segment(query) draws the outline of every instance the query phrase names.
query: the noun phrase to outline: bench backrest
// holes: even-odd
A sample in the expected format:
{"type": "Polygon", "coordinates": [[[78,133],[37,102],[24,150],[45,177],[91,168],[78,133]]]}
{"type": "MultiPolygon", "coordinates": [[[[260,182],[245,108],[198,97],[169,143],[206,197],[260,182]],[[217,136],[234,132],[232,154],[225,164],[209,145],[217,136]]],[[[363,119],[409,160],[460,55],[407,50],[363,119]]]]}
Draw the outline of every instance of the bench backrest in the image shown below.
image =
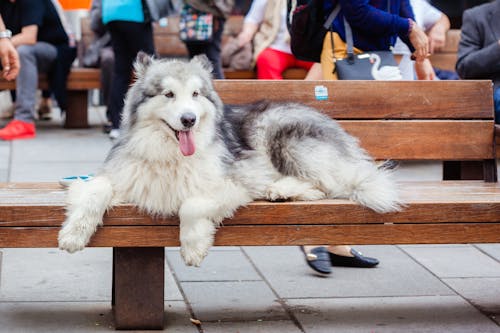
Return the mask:
{"type": "Polygon", "coordinates": [[[220,80],[215,83],[217,89],[225,103],[234,104],[251,102],[263,98],[278,101],[292,101],[304,103],[315,107],[341,122],[346,130],[360,139],[361,145],[377,159],[416,160],[486,160],[495,158],[492,89],[490,81],[414,81],[392,82],[370,81],[300,81],[288,80],[278,81],[234,80],[220,80]],[[328,90],[328,100],[319,100],[315,99],[315,86],[324,85],[328,90]]]}

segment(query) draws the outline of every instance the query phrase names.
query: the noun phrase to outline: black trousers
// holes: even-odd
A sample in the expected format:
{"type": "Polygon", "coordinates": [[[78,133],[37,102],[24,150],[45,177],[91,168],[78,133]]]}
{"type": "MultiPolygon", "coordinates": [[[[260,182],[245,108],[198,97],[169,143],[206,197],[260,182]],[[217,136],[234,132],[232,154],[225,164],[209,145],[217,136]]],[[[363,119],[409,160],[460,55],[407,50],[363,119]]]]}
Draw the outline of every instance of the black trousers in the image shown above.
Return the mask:
{"type": "Polygon", "coordinates": [[[215,79],[224,79],[224,73],[222,68],[221,51],[221,44],[224,27],[225,20],[221,18],[214,18],[215,25],[214,29],[213,38],[211,42],[184,42],[188,50],[190,58],[200,54],[205,54],[212,64],[214,68],[213,73],[215,79]]]}
{"type": "Polygon", "coordinates": [[[155,53],[153,34],[153,29],[151,23],[140,23],[124,21],[111,21],[107,26],[111,34],[111,42],[115,58],[115,62],[112,77],[110,97],[108,106],[108,110],[113,129],[118,129],[121,122],[125,96],[131,82],[133,63],[139,51],[145,52],[151,55],[155,53]]]}

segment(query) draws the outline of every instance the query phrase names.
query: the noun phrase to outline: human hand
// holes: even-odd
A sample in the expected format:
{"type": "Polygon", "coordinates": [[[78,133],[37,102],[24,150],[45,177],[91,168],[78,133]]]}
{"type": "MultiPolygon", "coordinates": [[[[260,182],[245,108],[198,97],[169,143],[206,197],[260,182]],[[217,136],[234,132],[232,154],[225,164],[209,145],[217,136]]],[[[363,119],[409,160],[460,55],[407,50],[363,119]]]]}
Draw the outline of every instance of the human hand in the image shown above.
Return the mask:
{"type": "Polygon", "coordinates": [[[19,59],[18,54],[15,48],[10,40],[5,38],[0,38],[0,59],[2,67],[2,76],[7,80],[12,80],[16,78],[18,74],[20,67],[19,59]]]}
{"type": "Polygon", "coordinates": [[[418,80],[434,80],[435,78],[435,73],[432,65],[429,59],[423,59],[425,60],[415,62],[415,70],[417,77],[418,80]]]}
{"type": "Polygon", "coordinates": [[[413,55],[417,61],[423,61],[428,56],[429,52],[429,44],[427,36],[423,30],[413,21],[411,20],[412,27],[410,32],[409,37],[411,43],[415,49],[413,55]]]}
{"type": "Polygon", "coordinates": [[[432,54],[437,51],[441,50],[445,45],[446,37],[446,32],[445,30],[438,27],[434,28],[434,27],[429,30],[428,34],[429,44],[429,52],[432,54]]]}

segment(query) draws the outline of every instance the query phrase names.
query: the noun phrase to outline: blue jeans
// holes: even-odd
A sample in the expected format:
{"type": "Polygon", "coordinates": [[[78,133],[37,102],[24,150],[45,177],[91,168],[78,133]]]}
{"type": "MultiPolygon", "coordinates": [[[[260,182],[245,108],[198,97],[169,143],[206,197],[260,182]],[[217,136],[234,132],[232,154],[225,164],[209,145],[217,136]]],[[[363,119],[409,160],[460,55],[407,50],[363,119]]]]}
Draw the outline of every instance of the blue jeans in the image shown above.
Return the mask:
{"type": "Polygon", "coordinates": [[[497,87],[494,91],[494,101],[495,119],[495,123],[500,124],[500,87],[497,87]]]}
{"type": "Polygon", "coordinates": [[[38,73],[47,73],[57,57],[57,50],[55,46],[44,42],[37,42],[36,44],[30,45],[21,45],[17,47],[21,66],[18,77],[16,79],[16,90],[15,119],[27,122],[34,122],[36,102],[36,94],[38,87],[38,73]]]}

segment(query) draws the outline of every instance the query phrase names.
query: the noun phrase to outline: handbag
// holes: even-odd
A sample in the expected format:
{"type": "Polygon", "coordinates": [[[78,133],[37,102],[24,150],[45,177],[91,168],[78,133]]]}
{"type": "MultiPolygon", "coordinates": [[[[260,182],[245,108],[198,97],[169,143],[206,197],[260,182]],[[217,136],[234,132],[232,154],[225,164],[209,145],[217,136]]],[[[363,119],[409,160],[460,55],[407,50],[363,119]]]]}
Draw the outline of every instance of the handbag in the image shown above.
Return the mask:
{"type": "MultiPolygon", "coordinates": [[[[402,80],[402,76],[393,54],[391,51],[371,51],[358,54],[354,54],[354,47],[352,29],[344,16],[344,24],[346,37],[347,53],[347,57],[343,59],[336,59],[334,55],[335,69],[339,80],[402,80]]],[[[331,32],[332,51],[334,52],[333,37],[331,32]]],[[[388,0],[388,7],[390,11],[390,0],[388,0]]]]}
{"type": "Polygon", "coordinates": [[[324,13],[322,0],[296,0],[296,7],[292,8],[291,0],[289,0],[287,13],[291,15],[287,20],[287,24],[290,36],[290,45],[292,53],[298,60],[320,62],[320,57],[323,46],[323,41],[327,31],[323,23],[324,13]]]}
{"type": "Polygon", "coordinates": [[[102,0],[102,20],[104,24],[113,21],[123,21],[140,22],[144,22],[144,13],[141,0],[102,0]]]}
{"type": "Polygon", "coordinates": [[[184,42],[212,42],[214,26],[214,19],[212,14],[200,11],[187,4],[186,3],[180,13],[179,32],[180,39],[184,42]]]}

